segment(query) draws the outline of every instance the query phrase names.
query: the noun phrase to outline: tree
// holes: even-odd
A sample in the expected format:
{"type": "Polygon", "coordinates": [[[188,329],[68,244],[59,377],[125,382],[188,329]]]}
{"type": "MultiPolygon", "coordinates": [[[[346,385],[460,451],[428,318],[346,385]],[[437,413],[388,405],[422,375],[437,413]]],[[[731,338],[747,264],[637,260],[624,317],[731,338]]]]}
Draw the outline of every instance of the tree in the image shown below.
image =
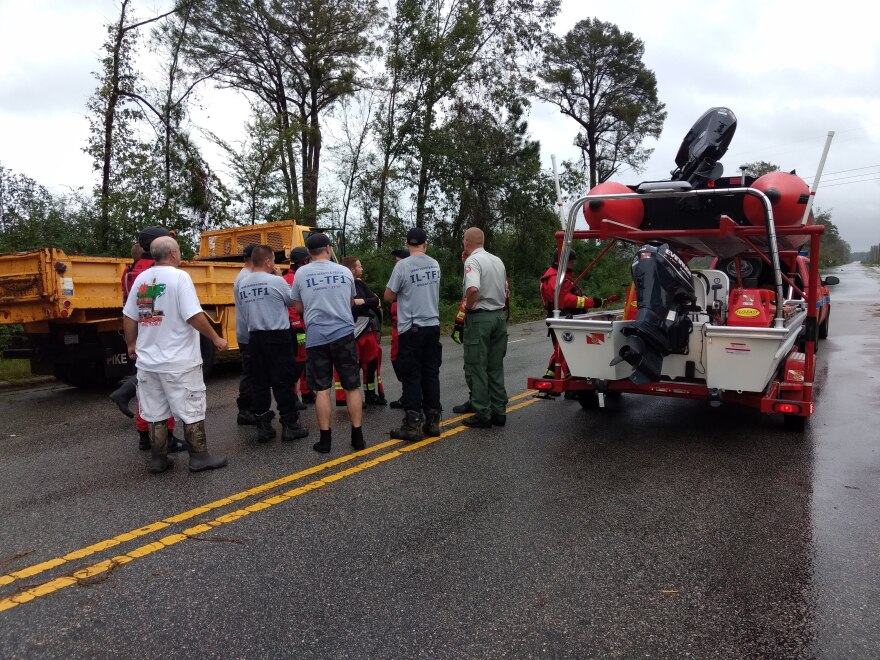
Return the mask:
{"type": "Polygon", "coordinates": [[[589,173],[590,188],[607,180],[625,166],[641,172],[653,150],[641,146],[648,137],[659,137],[666,116],[665,105],[658,100],[656,76],[643,65],[644,45],[629,32],[621,32],[617,26],[597,19],[586,19],[578,22],[564,37],[551,36],[546,48],[543,63],[538,72],[540,83],[533,88],[536,96],[559,107],[561,113],[574,119],[582,127],[574,142],[581,150],[584,165],[589,173]]]}
{"type": "Polygon", "coordinates": [[[370,57],[375,51],[372,33],[384,17],[375,0],[305,0],[283,1],[206,0],[195,5],[192,19],[193,29],[188,34],[185,53],[202,71],[217,70],[215,77],[222,85],[243,90],[261,100],[272,115],[278,117],[278,131],[283,144],[281,159],[287,192],[289,213],[311,225],[317,213],[319,175],[322,144],[321,118],[338,100],[358,89],[358,74],[361,59],[370,57]],[[294,134],[299,146],[300,170],[296,168],[294,134]],[[302,203],[298,188],[301,182],[302,203]]]}
{"type": "Polygon", "coordinates": [[[851,259],[851,247],[840,235],[838,229],[831,219],[831,213],[817,208],[814,217],[815,223],[824,226],[825,230],[820,238],[820,257],[819,264],[820,268],[829,268],[849,263],[851,259]]]}
{"type": "Polygon", "coordinates": [[[129,0],[122,0],[118,21],[107,26],[108,38],[104,45],[106,55],[102,60],[102,72],[96,76],[101,84],[89,101],[88,107],[91,112],[90,120],[92,135],[89,146],[86,151],[94,157],[101,172],[101,182],[99,196],[99,215],[96,231],[99,248],[104,251],[110,250],[113,242],[110,216],[111,208],[111,181],[116,144],[120,132],[125,133],[131,131],[131,123],[138,118],[138,113],[125,107],[121,100],[126,96],[135,93],[137,76],[131,64],[135,38],[140,28],[170,15],[172,11],[141,21],[129,22],[129,0]]]}
{"type": "Polygon", "coordinates": [[[393,129],[398,133],[396,138],[386,131],[385,140],[396,149],[406,146],[410,152],[413,180],[416,190],[415,224],[421,228],[426,224],[428,192],[436,166],[436,155],[442,147],[435,134],[437,122],[442,120],[443,104],[460,96],[469,88],[501,105],[518,92],[522,82],[517,60],[538,47],[559,7],[559,0],[398,0],[392,28],[391,45],[387,66],[400,101],[395,101],[402,123],[393,129]]]}

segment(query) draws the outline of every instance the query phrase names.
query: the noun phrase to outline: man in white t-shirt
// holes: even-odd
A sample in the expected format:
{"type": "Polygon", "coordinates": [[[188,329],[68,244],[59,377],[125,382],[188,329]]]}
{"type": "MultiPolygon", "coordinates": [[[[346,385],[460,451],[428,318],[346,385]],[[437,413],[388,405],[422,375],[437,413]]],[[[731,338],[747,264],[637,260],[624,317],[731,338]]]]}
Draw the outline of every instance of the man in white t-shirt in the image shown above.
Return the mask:
{"type": "Polygon", "coordinates": [[[152,456],[149,470],[154,473],[163,472],[173,466],[168,457],[168,434],[167,419],[174,414],[184,422],[184,438],[189,451],[189,470],[198,471],[222,467],[227,464],[226,458],[208,454],[204,424],[206,400],[199,343],[199,333],[210,339],[217,350],[225,350],[228,342],[217,335],[201,308],[191,277],[179,268],[181,257],[178,243],[172,237],[159,237],[149,247],[156,264],[135,279],[123,310],[123,324],[129,357],[137,362],[138,396],[141,415],[147,423],[152,456]]]}

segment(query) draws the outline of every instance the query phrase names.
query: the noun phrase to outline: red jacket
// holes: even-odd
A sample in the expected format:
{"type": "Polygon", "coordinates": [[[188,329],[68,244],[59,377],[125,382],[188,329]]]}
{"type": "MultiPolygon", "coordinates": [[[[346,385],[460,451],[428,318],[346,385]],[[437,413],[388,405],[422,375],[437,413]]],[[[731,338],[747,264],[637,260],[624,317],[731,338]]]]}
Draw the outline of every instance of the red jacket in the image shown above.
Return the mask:
{"type": "Polygon", "coordinates": [[[121,286],[124,306],[126,302],[132,286],[135,280],[140,273],[154,265],[155,261],[150,258],[141,258],[128,267],[123,274],[121,282],[121,286]]]}
{"type": "MultiPolygon", "coordinates": [[[[297,331],[304,331],[305,329],[304,323],[302,317],[297,313],[293,307],[289,307],[288,311],[291,329],[297,331]]],[[[291,268],[283,277],[291,286],[295,278],[295,271],[291,268]]]]}
{"type": "MultiPolygon", "coordinates": [[[[582,292],[574,283],[570,274],[564,278],[560,291],[559,306],[561,311],[577,311],[596,307],[592,298],[584,296],[582,292]]],[[[540,290],[542,301],[546,309],[550,310],[554,309],[554,296],[558,273],[557,268],[551,266],[540,278],[541,286],[540,290]]]]}

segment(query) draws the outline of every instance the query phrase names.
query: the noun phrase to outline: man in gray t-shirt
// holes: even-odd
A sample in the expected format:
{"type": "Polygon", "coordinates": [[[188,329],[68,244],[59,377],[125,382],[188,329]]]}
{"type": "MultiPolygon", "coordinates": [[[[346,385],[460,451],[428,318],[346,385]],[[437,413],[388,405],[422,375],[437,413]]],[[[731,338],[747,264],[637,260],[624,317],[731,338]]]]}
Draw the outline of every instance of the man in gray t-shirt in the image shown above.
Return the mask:
{"type": "Polygon", "coordinates": [[[320,440],[312,447],[320,453],[329,453],[331,449],[331,404],[330,389],[334,385],[334,368],[344,390],[351,423],[351,445],[357,451],[365,448],[362,430],[362,407],[360,369],[355,340],[352,306],[356,293],[353,273],[348,269],[331,261],[330,239],[324,234],[316,233],[308,237],[306,244],[312,262],[298,269],[292,286],[293,308],[302,316],[306,329],[306,375],[309,386],[316,394],[315,406],[320,432],[320,440]]]}
{"type": "Polygon", "coordinates": [[[276,272],[273,249],[267,245],[259,245],[252,250],[252,272],[241,278],[236,292],[238,323],[246,325],[249,336],[250,370],[252,381],[251,407],[258,426],[257,442],[265,443],[276,436],[272,426],[271,395],[274,394],[282,425],[282,440],[289,441],[304,437],[309,433],[299,425],[294,385],[296,379],[295,354],[289,323],[288,308],[293,302],[289,285],[276,272]]]}
{"type": "Polygon", "coordinates": [[[438,262],[427,255],[427,235],[421,228],[412,228],[407,234],[407,246],[411,255],[396,264],[385,290],[384,299],[390,303],[397,301],[398,337],[398,369],[403,385],[402,401],[406,414],[401,427],[391,431],[391,437],[418,442],[425,436],[436,437],[440,435],[439,425],[441,413],[439,371],[442,360],[442,347],[440,343],[439,290],[441,272],[438,262]]]}
{"type": "Polygon", "coordinates": [[[236,334],[242,365],[239,386],[239,392],[236,401],[238,409],[237,425],[256,425],[256,419],[251,409],[252,385],[250,369],[249,338],[246,321],[242,319],[238,295],[239,285],[244,276],[250,274],[253,266],[251,257],[256,244],[250,242],[243,250],[244,266],[236,277],[233,287],[236,313],[236,334]]]}

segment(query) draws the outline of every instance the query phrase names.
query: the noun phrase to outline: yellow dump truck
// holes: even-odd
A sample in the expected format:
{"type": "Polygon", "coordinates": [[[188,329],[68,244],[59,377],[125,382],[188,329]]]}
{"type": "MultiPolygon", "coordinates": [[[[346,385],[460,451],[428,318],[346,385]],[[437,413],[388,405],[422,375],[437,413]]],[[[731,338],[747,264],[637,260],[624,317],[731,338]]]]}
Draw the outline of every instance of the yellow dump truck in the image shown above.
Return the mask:
{"type": "MultiPolygon", "coordinates": [[[[0,255],[0,324],[21,324],[28,340],[28,348],[6,350],[4,358],[30,358],[32,373],[51,375],[68,384],[80,387],[100,386],[112,383],[131,372],[122,330],[121,315],[122,302],[121,279],[131,259],[69,255],[57,248],[45,248],[0,255]]],[[[319,230],[298,225],[294,220],[208,231],[201,234],[199,251],[194,260],[182,263],[181,267],[191,275],[204,310],[218,333],[228,341],[230,349],[237,349],[233,284],[241,266],[243,249],[248,243],[265,244],[274,248],[278,262],[285,260],[292,247],[303,245],[310,234],[319,230]]],[[[206,370],[210,368],[214,358],[211,343],[204,340],[202,347],[206,370]]]]}

